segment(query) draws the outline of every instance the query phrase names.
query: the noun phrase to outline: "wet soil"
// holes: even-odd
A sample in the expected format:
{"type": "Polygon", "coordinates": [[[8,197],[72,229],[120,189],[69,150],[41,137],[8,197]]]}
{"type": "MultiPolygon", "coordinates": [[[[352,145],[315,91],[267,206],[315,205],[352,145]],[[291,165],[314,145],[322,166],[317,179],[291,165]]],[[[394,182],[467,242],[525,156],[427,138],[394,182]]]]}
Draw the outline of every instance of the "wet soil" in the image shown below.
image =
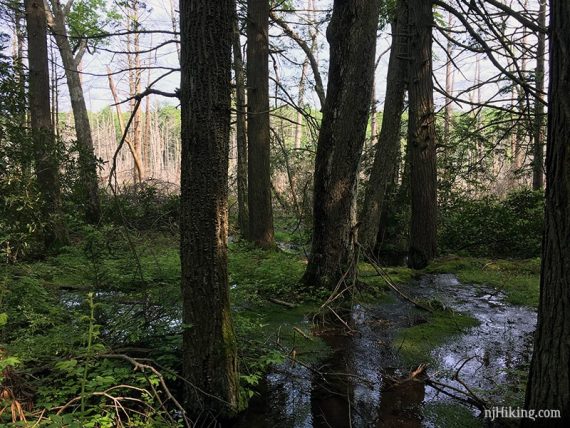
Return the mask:
{"type": "MultiPolygon", "coordinates": [[[[345,319],[349,319],[350,331],[345,327],[316,326],[313,334],[322,337],[333,351],[321,364],[307,365],[290,361],[274,368],[266,377],[261,390],[239,422],[238,427],[308,428],[315,427],[431,427],[440,426],[423,411],[429,404],[450,402],[452,398],[418,381],[402,381],[408,374],[407,370],[403,371],[393,339],[398,330],[424,321],[420,312],[407,302],[396,301],[380,305],[356,305],[345,319]]],[[[429,377],[461,391],[484,391],[487,399],[511,381],[509,372],[525,365],[531,355],[530,340],[536,322],[536,314],[533,310],[508,304],[504,300],[505,296],[489,288],[461,284],[454,275],[426,275],[405,289],[419,299],[436,299],[448,308],[469,314],[481,323],[431,351],[429,377]]]]}

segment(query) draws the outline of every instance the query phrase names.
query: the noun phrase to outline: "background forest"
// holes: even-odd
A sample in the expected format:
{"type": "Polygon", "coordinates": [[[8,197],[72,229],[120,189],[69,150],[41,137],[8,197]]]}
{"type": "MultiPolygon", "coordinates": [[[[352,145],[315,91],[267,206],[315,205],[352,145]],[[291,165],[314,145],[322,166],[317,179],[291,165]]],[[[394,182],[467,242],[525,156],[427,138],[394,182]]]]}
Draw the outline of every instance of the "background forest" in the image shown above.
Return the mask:
{"type": "MultiPolygon", "coordinates": [[[[548,253],[542,239],[568,240],[568,227],[557,234],[551,212],[563,217],[569,200],[545,195],[547,137],[551,157],[567,168],[563,139],[546,129],[555,119],[551,104],[569,98],[559,65],[568,58],[568,38],[561,29],[570,12],[562,0],[353,0],[245,0],[145,2],[134,0],[0,0],[0,417],[0,426],[235,426],[239,427],[498,426],[531,422],[505,418],[491,422],[488,411],[497,406],[560,410],[562,423],[570,417],[567,367],[549,395],[542,380],[558,377],[543,367],[564,367],[567,344],[553,360],[547,360],[553,341],[567,333],[565,290],[553,287],[552,301],[540,300],[541,265],[543,287],[564,283],[567,252],[548,253]],[[549,50],[548,34],[556,33],[563,50],[549,50]],[[542,331],[535,336],[537,309],[542,331]],[[528,378],[534,348],[534,377],[528,378]]],[[[560,108],[558,132],[568,126],[568,111],[560,108]]]]}

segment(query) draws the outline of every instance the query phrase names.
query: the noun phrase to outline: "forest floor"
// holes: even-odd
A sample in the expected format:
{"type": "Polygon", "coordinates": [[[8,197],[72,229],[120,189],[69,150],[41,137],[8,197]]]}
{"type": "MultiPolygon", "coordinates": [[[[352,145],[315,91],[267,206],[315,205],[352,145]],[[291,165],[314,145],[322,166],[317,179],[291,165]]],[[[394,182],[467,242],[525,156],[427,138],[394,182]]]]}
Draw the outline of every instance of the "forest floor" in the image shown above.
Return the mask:
{"type": "MultiPolygon", "coordinates": [[[[393,283],[431,310],[426,312],[398,298],[370,264],[359,264],[360,286],[348,306],[323,305],[330,294],[323,290],[307,294],[297,286],[306,264],[303,248],[283,233],[279,251],[261,251],[239,241],[229,240],[230,287],[241,360],[242,385],[245,397],[254,397],[239,426],[309,427],[322,425],[322,418],[335,417],[335,426],[372,426],[370,422],[381,419],[385,426],[482,426],[476,407],[484,403],[515,405],[521,404],[537,301],[540,264],[538,260],[496,260],[450,256],[437,261],[423,272],[413,272],[403,266],[385,268],[393,283]],[[428,365],[413,382],[401,382],[424,363],[428,365]],[[345,324],[330,320],[341,318],[345,324]]],[[[179,370],[180,329],[180,274],[177,236],[164,233],[136,233],[110,228],[86,230],[56,257],[4,266],[0,276],[0,311],[7,319],[2,324],[2,352],[12,357],[14,383],[18,378],[21,401],[33,396],[33,408],[57,408],[79,394],[81,388],[92,393],[120,384],[143,385],[146,379],[134,375],[129,364],[93,362],[95,353],[123,354],[155,361],[169,373],[179,370]],[[87,330],[94,345],[86,347],[87,330]]],[[[174,394],[179,386],[171,375],[171,386],[174,394]]]]}

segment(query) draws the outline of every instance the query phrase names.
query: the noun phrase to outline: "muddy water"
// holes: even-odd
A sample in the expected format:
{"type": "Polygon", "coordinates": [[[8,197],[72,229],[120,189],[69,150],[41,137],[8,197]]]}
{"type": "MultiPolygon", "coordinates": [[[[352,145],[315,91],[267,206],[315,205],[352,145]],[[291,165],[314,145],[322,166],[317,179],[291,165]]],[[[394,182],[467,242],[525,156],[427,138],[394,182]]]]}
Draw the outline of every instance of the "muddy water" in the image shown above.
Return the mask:
{"type": "MultiPolygon", "coordinates": [[[[407,303],[396,302],[376,307],[355,305],[350,316],[352,330],[317,328],[315,334],[321,336],[332,348],[332,353],[321,365],[309,366],[289,362],[277,367],[267,375],[260,395],[252,404],[239,423],[239,427],[309,428],[314,427],[431,427],[435,424],[422,415],[425,404],[449,401],[448,397],[419,382],[407,382],[394,386],[392,379],[402,378],[397,355],[392,349],[391,340],[397,329],[421,322],[421,315],[407,303]]],[[[428,275],[411,286],[409,292],[424,298],[435,298],[454,310],[469,313],[480,321],[480,325],[471,329],[448,343],[433,350],[432,355],[439,365],[431,369],[430,376],[459,389],[464,389],[463,385],[453,378],[458,371],[460,381],[471,387],[488,390],[508,381],[508,369],[515,369],[528,360],[530,353],[529,341],[536,322],[536,314],[531,310],[504,303],[504,297],[490,289],[460,284],[454,275],[428,275]]]]}

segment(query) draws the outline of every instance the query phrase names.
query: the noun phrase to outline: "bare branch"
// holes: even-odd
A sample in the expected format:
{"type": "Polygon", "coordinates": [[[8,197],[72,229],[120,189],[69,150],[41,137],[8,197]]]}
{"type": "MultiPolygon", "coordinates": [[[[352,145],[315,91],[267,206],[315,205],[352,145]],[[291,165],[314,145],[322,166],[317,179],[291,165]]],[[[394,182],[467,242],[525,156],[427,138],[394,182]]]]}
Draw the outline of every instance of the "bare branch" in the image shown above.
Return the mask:
{"type": "Polygon", "coordinates": [[[304,52],[309,60],[315,80],[315,89],[322,107],[325,102],[325,92],[323,82],[318,67],[318,63],[309,45],[301,38],[299,34],[289,27],[289,25],[272,11],[270,15],[274,22],[282,28],[285,34],[295,41],[304,52]]]}

